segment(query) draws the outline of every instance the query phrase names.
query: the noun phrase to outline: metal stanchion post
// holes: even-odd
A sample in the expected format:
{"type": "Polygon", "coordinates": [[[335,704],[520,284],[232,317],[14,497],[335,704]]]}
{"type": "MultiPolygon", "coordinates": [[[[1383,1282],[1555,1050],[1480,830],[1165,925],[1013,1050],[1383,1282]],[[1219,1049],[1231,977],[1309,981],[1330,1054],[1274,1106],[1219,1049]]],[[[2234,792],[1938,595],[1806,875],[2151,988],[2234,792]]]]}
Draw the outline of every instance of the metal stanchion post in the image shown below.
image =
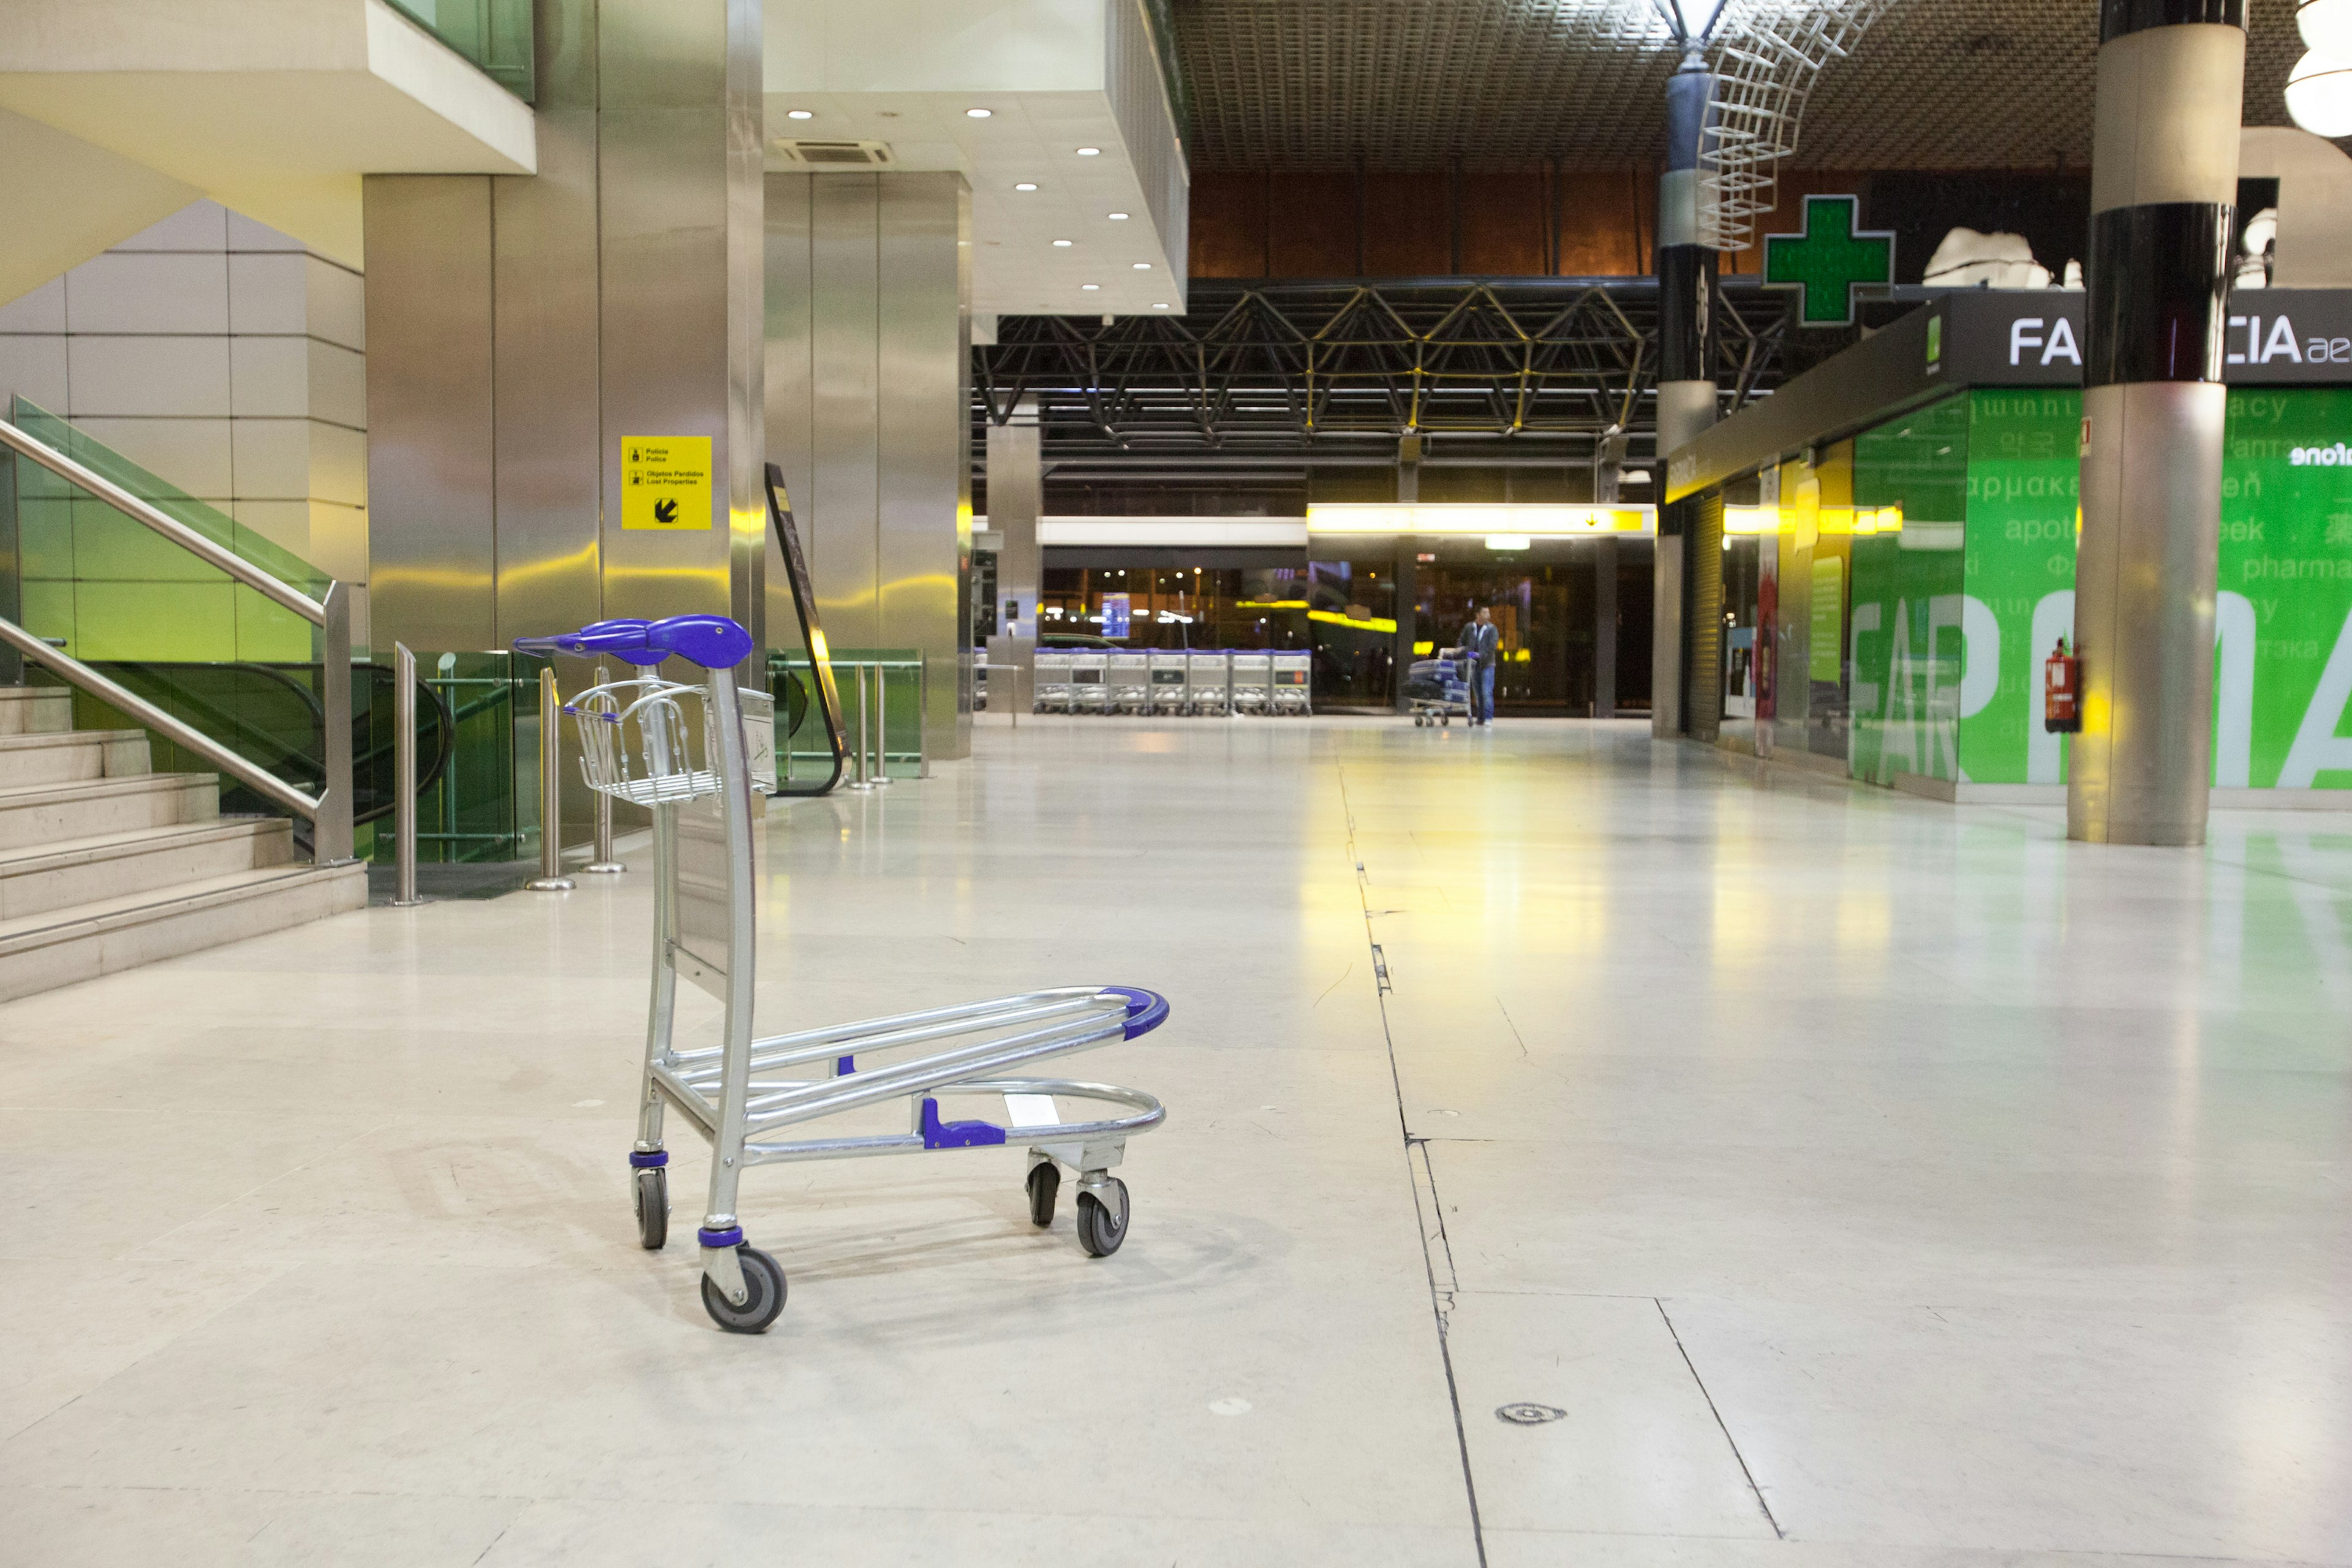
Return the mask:
{"type": "Polygon", "coordinates": [[[867,777],[867,754],[868,714],[866,666],[862,662],[856,664],[858,721],[855,746],[855,779],[845,787],[852,792],[869,792],[874,787],[867,777]]]}
{"type": "Polygon", "coordinates": [[[873,782],[877,788],[888,786],[892,782],[888,773],[887,736],[888,732],[887,673],[887,667],[877,659],[874,667],[875,681],[875,730],[873,782]]]}
{"type": "Polygon", "coordinates": [[[927,655],[918,666],[918,710],[917,718],[919,779],[929,778],[927,744],[929,663],[927,655]]]}
{"type": "MultiPolygon", "coordinates": [[[[601,791],[595,791],[594,842],[592,861],[583,868],[590,874],[613,874],[624,872],[628,868],[614,855],[612,797],[601,791]]],[[[609,679],[608,668],[600,664],[595,672],[595,683],[603,686],[609,679]]]]}
{"type": "Polygon", "coordinates": [[[545,891],[572,890],[576,883],[562,874],[561,772],[561,710],[554,673],[551,668],[543,668],[540,675],[541,747],[540,752],[541,841],[540,876],[525,885],[529,890],[545,891]]]}
{"type": "Polygon", "coordinates": [[[394,836],[396,882],[394,907],[413,907],[424,901],[418,894],[416,857],[417,826],[415,688],[416,679],[415,654],[404,646],[395,642],[394,741],[395,785],[394,836]]]}

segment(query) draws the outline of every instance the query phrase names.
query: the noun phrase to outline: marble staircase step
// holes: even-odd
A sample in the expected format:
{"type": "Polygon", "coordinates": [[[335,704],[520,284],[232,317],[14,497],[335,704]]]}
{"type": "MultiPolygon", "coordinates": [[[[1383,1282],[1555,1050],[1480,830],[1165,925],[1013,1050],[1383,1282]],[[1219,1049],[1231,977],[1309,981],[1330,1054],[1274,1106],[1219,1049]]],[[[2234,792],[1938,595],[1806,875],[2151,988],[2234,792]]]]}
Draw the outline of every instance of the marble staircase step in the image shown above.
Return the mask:
{"type": "Polygon", "coordinates": [[[213,877],[290,865],[298,859],[289,822],[277,818],[242,816],[139,829],[0,852],[0,920],[35,915],[102,899],[152,891],[213,877]]]}
{"type": "Polygon", "coordinates": [[[0,780],[0,853],[144,828],[218,819],[217,778],[209,773],[144,773],[65,783],[11,785],[0,780]]]}
{"type": "Polygon", "coordinates": [[[124,894],[0,921],[0,1001],[21,996],[365,907],[367,869],[362,863],[329,868],[293,863],[203,878],[164,889],[124,894]]]}

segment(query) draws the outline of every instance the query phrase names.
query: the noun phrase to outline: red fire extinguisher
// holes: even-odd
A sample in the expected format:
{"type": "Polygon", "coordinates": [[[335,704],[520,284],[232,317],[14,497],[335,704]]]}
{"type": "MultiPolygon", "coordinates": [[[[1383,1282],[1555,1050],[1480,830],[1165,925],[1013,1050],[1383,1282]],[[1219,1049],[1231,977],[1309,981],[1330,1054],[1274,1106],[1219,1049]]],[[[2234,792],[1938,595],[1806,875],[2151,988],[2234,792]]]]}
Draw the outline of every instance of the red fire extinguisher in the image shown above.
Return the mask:
{"type": "Polygon", "coordinates": [[[2048,733],[2080,733],[2081,726],[2079,698],[2080,685],[2080,659],[2070,653],[2066,639],[2062,636],[2045,664],[2045,700],[2044,728],[2048,733]]]}

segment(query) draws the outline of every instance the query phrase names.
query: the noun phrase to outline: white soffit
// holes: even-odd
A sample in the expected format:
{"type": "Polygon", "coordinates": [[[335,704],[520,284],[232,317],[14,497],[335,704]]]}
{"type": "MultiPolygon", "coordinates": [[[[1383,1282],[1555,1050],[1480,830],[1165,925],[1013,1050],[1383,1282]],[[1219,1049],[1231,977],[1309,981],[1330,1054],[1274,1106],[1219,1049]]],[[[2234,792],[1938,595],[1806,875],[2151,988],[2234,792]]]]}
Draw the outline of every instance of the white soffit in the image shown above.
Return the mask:
{"type": "Polygon", "coordinates": [[[430,34],[378,0],[12,0],[8,27],[0,30],[0,105],[207,194],[343,260],[361,262],[360,176],[372,173],[535,173],[536,146],[533,111],[430,34]]]}
{"type": "MultiPolygon", "coordinates": [[[[972,310],[986,314],[1181,314],[1183,309],[1181,256],[1171,257],[1115,111],[1108,82],[1109,9],[1135,0],[769,0],[765,9],[766,134],[771,139],[887,142],[895,170],[962,172],[972,189],[972,310]]],[[[797,167],[772,151],[770,170],[797,167]]]]}

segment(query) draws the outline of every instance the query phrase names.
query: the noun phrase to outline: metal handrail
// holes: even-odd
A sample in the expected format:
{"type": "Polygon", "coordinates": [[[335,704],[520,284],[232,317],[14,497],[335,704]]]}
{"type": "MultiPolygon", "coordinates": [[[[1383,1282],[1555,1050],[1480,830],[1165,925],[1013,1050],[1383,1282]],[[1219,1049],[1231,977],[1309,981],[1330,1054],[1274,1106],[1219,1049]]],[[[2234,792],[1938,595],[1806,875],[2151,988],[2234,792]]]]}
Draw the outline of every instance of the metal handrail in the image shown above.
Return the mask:
{"type": "Polygon", "coordinates": [[[56,450],[5,420],[0,420],[0,442],[98,497],[216,568],[322,628],[329,618],[327,606],[241,558],[233,552],[71,458],[56,450]]]}
{"type": "Polygon", "coordinates": [[[299,790],[117,683],[5,618],[0,618],[0,638],[110,706],[227,773],[270,801],[316,824],[322,809],[322,802],[299,790]]]}
{"type": "Polygon", "coordinates": [[[102,500],[229,576],[310,622],[321,632],[324,786],[316,799],[297,790],[12,623],[0,619],[0,637],[75,684],[187,748],[268,798],[313,823],[313,858],[320,865],[349,863],[354,857],[349,588],[339,581],[330,581],[323,600],[313,599],[89,468],[0,419],[0,443],[102,500]]]}

